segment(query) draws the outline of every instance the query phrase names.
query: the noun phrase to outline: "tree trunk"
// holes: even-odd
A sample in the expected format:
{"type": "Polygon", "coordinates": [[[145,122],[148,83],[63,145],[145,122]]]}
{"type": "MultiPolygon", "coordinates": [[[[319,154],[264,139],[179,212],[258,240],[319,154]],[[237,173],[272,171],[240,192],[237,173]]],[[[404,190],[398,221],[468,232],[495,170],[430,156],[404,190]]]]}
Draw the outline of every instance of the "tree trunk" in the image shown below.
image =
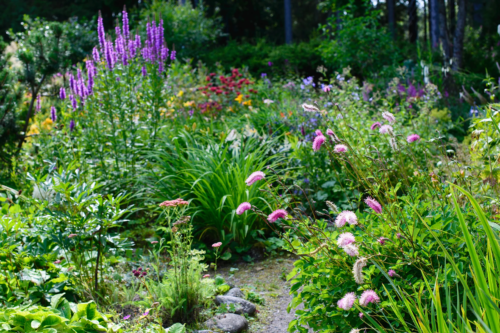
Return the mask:
{"type": "Polygon", "coordinates": [[[417,41],[418,35],[418,27],[417,6],[417,0],[409,0],[408,8],[409,30],[409,39],[410,43],[414,43],[417,41]]]}
{"type": "Polygon", "coordinates": [[[450,40],[447,25],[446,8],[444,0],[438,0],[438,4],[439,18],[438,20],[439,24],[439,36],[440,40],[443,50],[445,59],[445,63],[448,63],[452,56],[452,52],[450,48],[450,40]]]}
{"type": "Polygon", "coordinates": [[[395,41],[396,37],[395,20],[395,0],[387,0],[387,5],[388,17],[389,29],[392,36],[395,41]]]}
{"type": "Polygon", "coordinates": [[[424,26],[424,40],[425,44],[427,44],[428,38],[428,12],[427,10],[428,6],[428,2],[427,2],[424,0],[424,16],[423,20],[424,26]]]}
{"type": "Polygon", "coordinates": [[[450,34],[452,34],[455,32],[456,22],[456,15],[455,4],[455,0],[448,0],[447,5],[448,3],[449,29],[450,34]]]}
{"type": "Polygon", "coordinates": [[[284,0],[285,28],[285,41],[288,45],[292,43],[292,15],[291,0],[284,0]]]}
{"type": "Polygon", "coordinates": [[[466,21],[466,0],[458,0],[458,11],[455,34],[454,38],[453,47],[453,59],[452,70],[458,70],[462,68],[463,56],[463,50],[464,36],[466,21]]]}
{"type": "Polygon", "coordinates": [[[439,4],[438,0],[429,0],[429,8],[430,26],[430,30],[431,44],[433,49],[437,48],[439,44],[439,4]]]}

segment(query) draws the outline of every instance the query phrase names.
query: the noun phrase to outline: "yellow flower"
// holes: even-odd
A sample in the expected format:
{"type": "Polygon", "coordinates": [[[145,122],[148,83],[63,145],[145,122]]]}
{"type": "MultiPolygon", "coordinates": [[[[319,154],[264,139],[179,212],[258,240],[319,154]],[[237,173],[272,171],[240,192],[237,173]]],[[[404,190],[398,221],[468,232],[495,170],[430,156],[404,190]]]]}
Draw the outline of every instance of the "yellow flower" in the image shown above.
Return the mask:
{"type": "Polygon", "coordinates": [[[243,105],[247,106],[251,106],[251,100],[250,100],[243,102],[243,105]]]}
{"type": "Polygon", "coordinates": [[[50,130],[53,123],[52,119],[48,118],[45,118],[47,119],[43,121],[41,125],[43,129],[50,130]]]}
{"type": "Polygon", "coordinates": [[[184,93],[182,90],[180,91],[179,91],[177,95],[178,97],[182,97],[184,93]]]}
{"type": "Polygon", "coordinates": [[[237,95],[239,96],[235,98],[235,101],[239,102],[237,103],[242,103],[243,97],[243,95],[239,94],[241,95],[237,95]]]}
{"type": "Polygon", "coordinates": [[[32,124],[30,127],[30,129],[28,133],[27,134],[28,136],[35,135],[40,133],[39,130],[38,126],[36,124],[32,124]]]}
{"type": "Polygon", "coordinates": [[[183,105],[186,107],[190,107],[194,105],[196,103],[193,101],[188,101],[190,102],[185,102],[183,105]]]}

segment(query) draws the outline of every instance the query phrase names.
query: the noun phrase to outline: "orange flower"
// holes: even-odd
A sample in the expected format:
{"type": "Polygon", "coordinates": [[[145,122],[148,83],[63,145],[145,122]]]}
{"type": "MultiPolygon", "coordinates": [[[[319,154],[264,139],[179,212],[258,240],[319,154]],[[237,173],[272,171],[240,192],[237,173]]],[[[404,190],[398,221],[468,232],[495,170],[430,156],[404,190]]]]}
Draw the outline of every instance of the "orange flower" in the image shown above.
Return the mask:
{"type": "Polygon", "coordinates": [[[282,112],[280,112],[280,115],[283,119],[285,116],[286,115],[282,112]]]}

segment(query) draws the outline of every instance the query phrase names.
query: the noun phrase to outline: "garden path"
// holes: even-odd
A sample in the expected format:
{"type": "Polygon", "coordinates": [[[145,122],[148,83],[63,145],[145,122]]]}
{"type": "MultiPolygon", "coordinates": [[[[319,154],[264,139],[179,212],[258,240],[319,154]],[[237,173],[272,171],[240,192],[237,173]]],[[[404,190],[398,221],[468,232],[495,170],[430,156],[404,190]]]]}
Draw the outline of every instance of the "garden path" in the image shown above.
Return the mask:
{"type": "Polygon", "coordinates": [[[293,268],[293,264],[296,258],[291,255],[286,255],[277,257],[269,257],[265,259],[251,263],[240,262],[220,268],[216,273],[223,276],[228,283],[238,288],[256,292],[265,299],[265,306],[257,305],[258,313],[255,317],[250,319],[249,333],[287,333],[288,324],[295,318],[295,309],[288,313],[287,308],[293,297],[289,293],[290,289],[290,285],[286,280],[286,276],[293,268]]]}

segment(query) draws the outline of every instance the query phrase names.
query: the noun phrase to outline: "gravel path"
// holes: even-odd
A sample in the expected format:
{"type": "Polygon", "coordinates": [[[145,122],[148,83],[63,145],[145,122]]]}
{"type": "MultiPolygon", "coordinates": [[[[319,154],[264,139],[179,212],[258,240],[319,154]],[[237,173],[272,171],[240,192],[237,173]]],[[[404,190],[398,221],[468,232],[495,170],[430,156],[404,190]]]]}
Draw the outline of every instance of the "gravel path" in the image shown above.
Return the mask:
{"type": "MultiPolygon", "coordinates": [[[[264,297],[265,301],[265,306],[259,305],[258,310],[259,312],[255,319],[250,321],[249,333],[287,333],[288,324],[295,318],[295,309],[288,313],[287,308],[293,297],[289,294],[290,286],[285,280],[286,275],[293,269],[294,256],[288,255],[286,256],[269,258],[255,263],[240,263],[225,267],[216,272],[223,276],[227,282],[241,289],[246,289],[255,292],[264,297]]],[[[302,308],[302,305],[297,308],[302,308]]]]}

